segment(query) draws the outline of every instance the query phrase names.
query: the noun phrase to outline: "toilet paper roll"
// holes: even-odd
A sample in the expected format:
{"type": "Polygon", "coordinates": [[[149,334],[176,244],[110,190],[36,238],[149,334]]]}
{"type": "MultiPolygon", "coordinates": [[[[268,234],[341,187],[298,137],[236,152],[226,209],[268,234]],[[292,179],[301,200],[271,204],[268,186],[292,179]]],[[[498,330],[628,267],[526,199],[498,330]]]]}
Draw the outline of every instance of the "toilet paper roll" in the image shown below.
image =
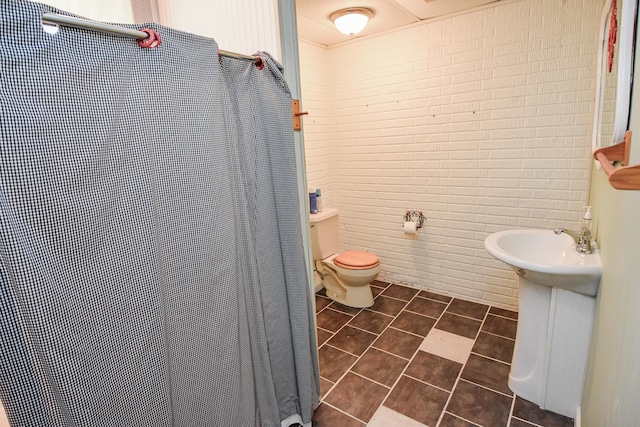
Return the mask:
{"type": "Polygon", "coordinates": [[[418,233],[417,223],[412,221],[408,221],[404,223],[404,233],[410,235],[417,235],[418,233]]]}

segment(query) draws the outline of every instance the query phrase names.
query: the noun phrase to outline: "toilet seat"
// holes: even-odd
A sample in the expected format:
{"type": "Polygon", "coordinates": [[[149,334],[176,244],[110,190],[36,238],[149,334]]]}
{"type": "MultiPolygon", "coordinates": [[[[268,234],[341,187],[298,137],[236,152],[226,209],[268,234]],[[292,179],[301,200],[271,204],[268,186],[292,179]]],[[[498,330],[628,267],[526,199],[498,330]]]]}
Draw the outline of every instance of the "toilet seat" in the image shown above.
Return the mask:
{"type": "Polygon", "coordinates": [[[362,251],[346,251],[335,257],[333,261],[336,266],[351,270],[365,270],[377,267],[380,263],[379,258],[374,254],[362,251]]]}

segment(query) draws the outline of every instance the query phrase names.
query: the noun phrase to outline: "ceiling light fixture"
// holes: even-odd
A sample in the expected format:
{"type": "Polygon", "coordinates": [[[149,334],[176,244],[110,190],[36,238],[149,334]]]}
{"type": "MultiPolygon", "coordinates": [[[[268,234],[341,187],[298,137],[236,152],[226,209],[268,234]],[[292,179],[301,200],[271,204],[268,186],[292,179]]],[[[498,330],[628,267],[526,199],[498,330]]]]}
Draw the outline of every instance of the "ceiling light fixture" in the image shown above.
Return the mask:
{"type": "Polygon", "coordinates": [[[358,7],[359,8],[349,8],[340,10],[333,13],[329,17],[339,31],[347,35],[354,35],[362,31],[374,14],[372,10],[370,9],[358,7]]]}

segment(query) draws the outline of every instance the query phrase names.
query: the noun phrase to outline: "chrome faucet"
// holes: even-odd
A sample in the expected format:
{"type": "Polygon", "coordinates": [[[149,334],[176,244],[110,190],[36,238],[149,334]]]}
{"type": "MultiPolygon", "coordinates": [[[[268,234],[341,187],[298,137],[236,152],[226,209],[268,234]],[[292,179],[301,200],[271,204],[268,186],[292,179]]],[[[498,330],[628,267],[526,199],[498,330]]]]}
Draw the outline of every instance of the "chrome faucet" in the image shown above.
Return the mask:
{"type": "Polygon", "coordinates": [[[589,254],[592,252],[591,237],[591,232],[586,227],[582,227],[579,233],[578,232],[560,228],[554,230],[555,234],[559,234],[564,233],[569,235],[575,239],[576,243],[576,249],[578,253],[585,254],[589,254]]]}

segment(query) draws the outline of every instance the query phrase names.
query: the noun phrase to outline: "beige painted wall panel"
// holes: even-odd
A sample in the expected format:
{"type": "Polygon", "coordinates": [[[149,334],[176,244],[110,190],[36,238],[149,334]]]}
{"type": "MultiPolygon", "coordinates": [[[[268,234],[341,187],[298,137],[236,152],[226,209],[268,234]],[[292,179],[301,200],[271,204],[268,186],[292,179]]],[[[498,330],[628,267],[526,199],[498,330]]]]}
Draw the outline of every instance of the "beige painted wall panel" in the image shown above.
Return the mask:
{"type": "MultiPolygon", "coordinates": [[[[640,191],[625,191],[612,189],[603,171],[594,170],[591,202],[594,206],[594,225],[598,227],[596,237],[600,247],[603,266],[603,275],[601,281],[582,405],[582,427],[617,426],[640,426],[640,408],[638,401],[640,390],[640,285],[640,191]]],[[[629,129],[634,132],[635,141],[632,141],[630,164],[640,164],[640,85],[636,84],[632,94],[632,105],[629,129]]],[[[637,74],[640,67],[640,56],[636,55],[635,69],[637,74]]]]}

